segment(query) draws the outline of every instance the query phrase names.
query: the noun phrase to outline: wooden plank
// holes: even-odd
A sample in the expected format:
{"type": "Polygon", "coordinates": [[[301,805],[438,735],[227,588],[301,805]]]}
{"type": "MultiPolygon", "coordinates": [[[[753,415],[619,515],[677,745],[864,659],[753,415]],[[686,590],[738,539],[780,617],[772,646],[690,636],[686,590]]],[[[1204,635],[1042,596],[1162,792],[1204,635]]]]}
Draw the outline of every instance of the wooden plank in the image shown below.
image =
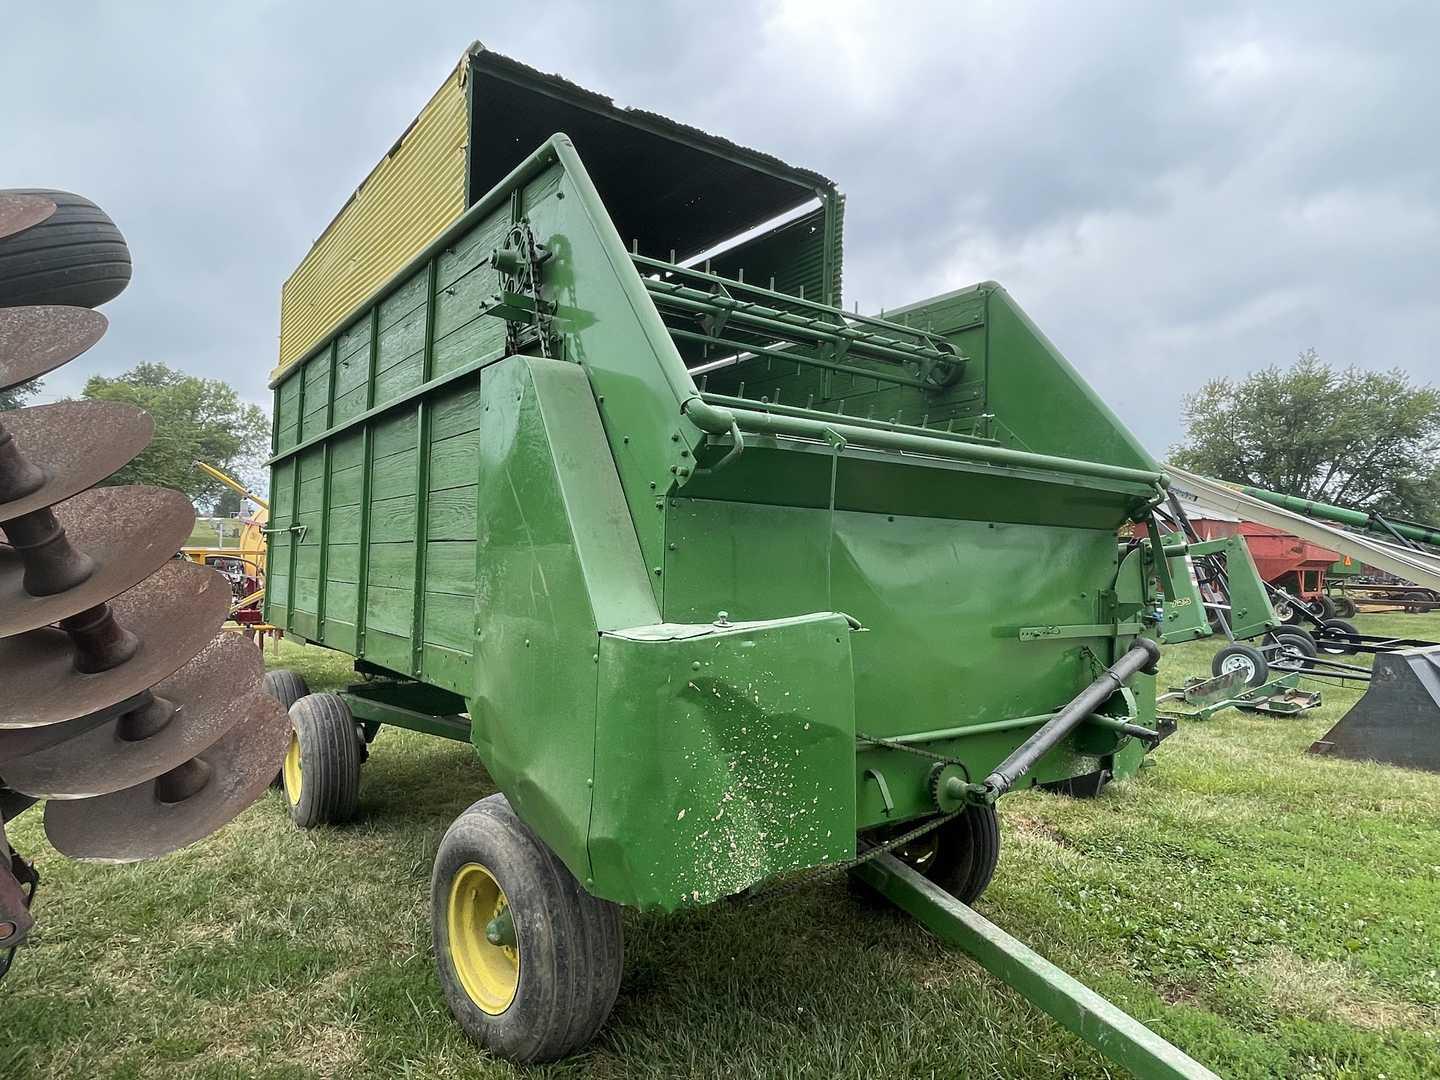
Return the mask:
{"type": "Polygon", "coordinates": [[[337,469],[332,475],[330,485],[330,507],[355,505],[359,505],[363,484],[362,468],[358,465],[337,469]]]}
{"type": "Polygon", "coordinates": [[[370,497],[373,502],[404,496],[413,496],[415,492],[416,451],[413,447],[405,451],[377,460],[372,469],[370,497]]]}
{"type": "Polygon", "coordinates": [[[383,404],[396,399],[419,386],[422,381],[423,351],[412,354],[377,375],[374,398],[376,404],[383,404]]]}
{"type": "Polygon", "coordinates": [[[378,461],[387,456],[413,449],[416,443],[417,423],[417,414],[413,409],[376,418],[372,425],[372,461],[378,461]]]}
{"type": "Polygon", "coordinates": [[[426,268],[420,269],[381,302],[379,314],[379,327],[382,332],[398,323],[414,311],[424,307],[429,275],[428,263],[426,268]]]}
{"type": "Polygon", "coordinates": [[[359,543],[337,543],[331,538],[327,566],[327,580],[331,582],[342,582],[355,583],[359,582],[360,556],[360,547],[359,543]]]}
{"type": "Polygon", "coordinates": [[[461,318],[458,314],[451,318],[452,325],[437,325],[436,330],[434,358],[434,370],[437,375],[454,369],[474,359],[489,355],[502,356],[505,342],[504,321],[495,316],[477,316],[473,308],[469,308],[461,318]]]}
{"type": "Polygon", "coordinates": [[[478,485],[469,485],[434,493],[430,498],[426,534],[426,539],[433,541],[473,541],[477,539],[477,508],[476,504],[478,485]]]}
{"type": "Polygon", "coordinates": [[[427,592],[424,619],[424,642],[444,646],[467,654],[473,652],[475,635],[474,597],[447,593],[427,592]]]}
{"type": "Polygon", "coordinates": [[[371,587],[380,586],[402,588],[412,592],[416,549],[414,543],[408,542],[372,542],[369,549],[368,561],[369,569],[367,581],[371,587]]]}
{"type": "Polygon", "coordinates": [[[334,414],[334,421],[338,424],[359,415],[365,411],[367,389],[362,383],[340,393],[337,399],[334,414]]]}
{"type": "Polygon", "coordinates": [[[456,385],[446,387],[433,397],[432,437],[437,443],[480,428],[481,407],[480,400],[480,375],[477,373],[471,377],[459,380],[456,385]]]}
{"type": "Polygon", "coordinates": [[[377,361],[377,373],[383,372],[403,360],[424,351],[427,309],[423,302],[417,308],[400,318],[390,327],[381,331],[377,361]]]}
{"type": "Polygon", "coordinates": [[[409,587],[398,588],[370,585],[366,589],[366,604],[367,650],[371,643],[371,635],[376,631],[401,637],[404,641],[403,666],[396,670],[408,671],[410,666],[409,660],[411,624],[415,596],[409,587]]]}
{"type": "Polygon", "coordinates": [[[477,549],[479,545],[474,541],[438,541],[427,543],[425,588],[427,592],[453,594],[473,597],[475,590],[477,549]]]}
{"type": "MultiPolygon", "coordinates": [[[[331,540],[337,543],[360,543],[362,539],[363,507],[357,506],[332,507],[329,514],[329,535],[331,540]]],[[[364,478],[362,472],[362,483],[364,478]]]]}
{"type": "Polygon", "coordinates": [[[408,636],[395,635],[381,630],[367,630],[365,638],[365,659],[380,666],[402,674],[409,670],[410,645],[408,636]]]}
{"type": "MultiPolygon", "coordinates": [[[[413,543],[415,538],[415,503],[413,495],[371,503],[369,511],[365,518],[369,524],[371,542],[394,542],[401,541],[413,543]]],[[[475,538],[471,537],[453,537],[458,539],[475,538]]]]}
{"type": "Polygon", "coordinates": [[[430,451],[429,479],[431,492],[469,485],[476,484],[479,478],[479,431],[471,431],[432,443],[430,451]]]}

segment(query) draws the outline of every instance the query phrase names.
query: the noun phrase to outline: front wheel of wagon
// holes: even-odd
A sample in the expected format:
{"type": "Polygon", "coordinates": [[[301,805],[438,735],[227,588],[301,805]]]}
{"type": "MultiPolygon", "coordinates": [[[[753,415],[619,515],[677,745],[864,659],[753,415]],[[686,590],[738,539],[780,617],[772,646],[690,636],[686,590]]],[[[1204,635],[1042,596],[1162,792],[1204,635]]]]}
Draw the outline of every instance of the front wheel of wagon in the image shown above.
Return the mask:
{"type": "Polygon", "coordinates": [[[1000,840],[998,814],[993,806],[971,805],[951,820],[895,850],[895,856],[933,881],[963,903],[970,904],[979,898],[991,881],[999,858],[1000,840]]]}
{"type": "Polygon", "coordinates": [[[594,1037],[614,1006],[622,975],[623,950],[619,907],[587,894],[556,855],[515,815],[504,796],[496,794],[474,804],[452,824],[439,846],[432,877],[432,925],[437,971],[448,1006],[466,1034],[491,1052],[520,1063],[555,1061],[579,1050],[594,1037]]]}
{"type": "Polygon", "coordinates": [[[292,728],[291,741],[282,766],[283,791],[292,821],[301,828],[342,823],[353,817],[357,808],[361,758],[361,740],[348,707],[340,696],[332,693],[317,693],[301,697],[289,710],[292,728]]]}

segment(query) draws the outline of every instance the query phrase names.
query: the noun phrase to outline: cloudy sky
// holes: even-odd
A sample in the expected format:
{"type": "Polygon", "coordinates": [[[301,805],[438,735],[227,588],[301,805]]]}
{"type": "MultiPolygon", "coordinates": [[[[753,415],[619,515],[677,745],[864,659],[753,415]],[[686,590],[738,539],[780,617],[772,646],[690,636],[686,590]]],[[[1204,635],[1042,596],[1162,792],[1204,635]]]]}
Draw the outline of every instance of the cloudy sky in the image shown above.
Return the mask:
{"type": "Polygon", "coordinates": [[[335,211],[404,128],[472,39],[633,105],[652,109],[829,174],[847,194],[846,301],[874,311],[990,278],[999,280],[1156,453],[1178,438],[1181,397],[1213,374],[1239,375],[1313,347],[1329,362],[1407,369],[1418,381],[1440,382],[1440,138],[1440,4],[1210,3],[854,3],[844,0],[713,4],[433,2],[0,3],[0,187],[50,186],[81,192],[104,206],[127,234],[136,266],[132,287],[107,308],[113,327],[99,347],[48,381],[46,399],[77,391],[85,375],[154,360],[232,382],[245,397],[269,405],[264,381],[277,356],[279,286],[335,211]]]}

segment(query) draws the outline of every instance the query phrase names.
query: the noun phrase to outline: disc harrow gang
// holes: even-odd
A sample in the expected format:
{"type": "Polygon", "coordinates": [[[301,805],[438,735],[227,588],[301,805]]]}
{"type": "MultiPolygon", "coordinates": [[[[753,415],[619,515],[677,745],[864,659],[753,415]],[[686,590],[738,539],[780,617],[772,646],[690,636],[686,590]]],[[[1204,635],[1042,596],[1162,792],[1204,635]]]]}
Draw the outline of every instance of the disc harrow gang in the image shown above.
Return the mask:
{"type": "MultiPolygon", "coordinates": [[[[0,706],[0,965],[1,975],[35,923],[30,908],[38,876],[9,846],[5,824],[44,798],[46,834],[58,851],[77,859],[119,863],[159,857],[211,834],[258,798],[276,773],[290,739],[285,709],[260,688],[263,663],[251,645],[218,632],[229,610],[230,584],[217,572],[175,558],[195,522],[191,502],[179,491],[143,486],[94,487],[118,471],[149,444],[155,425],[144,411],[119,402],[63,402],[0,413],[0,670],[5,671],[5,700],[0,706]]],[[[0,390],[41,377],[86,351],[104,335],[108,320],[88,308],[40,304],[0,309],[0,390]]],[[[54,214],[52,200],[0,192],[0,243],[54,214]]]]}

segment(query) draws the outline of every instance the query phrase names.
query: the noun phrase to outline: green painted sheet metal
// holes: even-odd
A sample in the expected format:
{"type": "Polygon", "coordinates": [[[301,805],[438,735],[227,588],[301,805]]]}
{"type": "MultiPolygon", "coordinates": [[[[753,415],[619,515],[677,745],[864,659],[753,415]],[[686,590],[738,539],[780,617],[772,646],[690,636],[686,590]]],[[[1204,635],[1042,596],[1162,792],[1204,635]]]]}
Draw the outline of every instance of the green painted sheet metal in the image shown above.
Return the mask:
{"type": "Polygon", "coordinates": [[[855,741],[850,622],[843,616],[828,612],[767,622],[665,624],[607,633],[601,637],[594,809],[589,836],[595,891],[612,900],[670,909],[688,903],[706,903],[786,871],[841,861],[854,855],[855,789],[850,777],[855,741]]]}

